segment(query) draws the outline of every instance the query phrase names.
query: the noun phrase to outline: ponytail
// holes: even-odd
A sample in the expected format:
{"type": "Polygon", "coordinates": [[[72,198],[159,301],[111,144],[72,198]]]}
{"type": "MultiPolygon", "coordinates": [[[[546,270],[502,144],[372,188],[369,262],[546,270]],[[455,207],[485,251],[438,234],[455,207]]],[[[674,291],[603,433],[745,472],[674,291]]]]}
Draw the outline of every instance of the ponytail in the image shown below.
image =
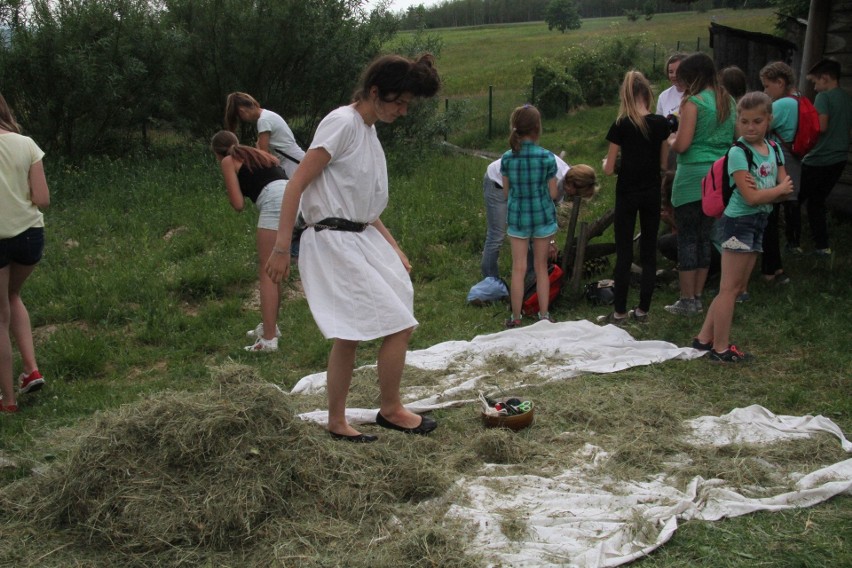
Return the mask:
{"type": "Polygon", "coordinates": [[[520,152],[522,138],[541,135],[541,117],[539,111],[533,106],[528,104],[517,108],[512,113],[510,121],[511,132],[509,138],[509,144],[514,153],[520,152]]]}
{"type": "Polygon", "coordinates": [[[225,129],[231,132],[236,132],[238,126],[240,122],[239,111],[240,108],[260,108],[260,104],[249,94],[241,92],[233,92],[227,96],[224,121],[225,129]]]}
{"type": "Polygon", "coordinates": [[[645,76],[639,71],[633,70],[626,73],[620,89],[620,105],[617,123],[626,118],[637,127],[645,138],[650,140],[649,130],[645,116],[640,110],[640,106],[644,104],[645,110],[649,110],[653,96],[650,84],[645,76]]]}
{"type": "Polygon", "coordinates": [[[239,142],[235,134],[227,130],[223,130],[216,133],[211,140],[211,150],[217,155],[222,157],[227,156],[231,156],[241,162],[251,171],[258,169],[276,166],[279,164],[278,158],[268,153],[256,148],[239,144],[239,142]]]}

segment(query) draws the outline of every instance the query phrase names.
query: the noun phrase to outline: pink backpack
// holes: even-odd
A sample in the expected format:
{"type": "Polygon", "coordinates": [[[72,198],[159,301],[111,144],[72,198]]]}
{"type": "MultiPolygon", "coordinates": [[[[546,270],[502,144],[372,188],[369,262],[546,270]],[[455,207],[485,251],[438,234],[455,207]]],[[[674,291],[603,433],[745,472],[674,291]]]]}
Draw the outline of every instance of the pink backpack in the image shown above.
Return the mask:
{"type": "MultiPolygon", "coordinates": [[[[750,171],[754,165],[753,152],[742,142],[736,141],[726,152],[724,156],[715,161],[708,172],[702,180],[702,210],[707,217],[720,218],[729,202],[735,186],[731,185],[728,173],[728,161],[731,148],[738,147],[744,151],[750,171]]],[[[775,154],[777,165],[782,165],[777,144],[771,140],[766,140],[775,154]]]]}

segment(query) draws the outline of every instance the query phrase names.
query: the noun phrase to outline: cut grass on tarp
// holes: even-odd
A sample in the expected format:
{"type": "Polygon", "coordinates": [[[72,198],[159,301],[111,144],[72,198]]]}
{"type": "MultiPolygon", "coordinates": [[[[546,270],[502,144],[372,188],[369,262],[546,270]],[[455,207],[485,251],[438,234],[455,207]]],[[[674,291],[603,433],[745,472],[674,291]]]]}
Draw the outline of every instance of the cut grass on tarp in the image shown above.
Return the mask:
{"type": "MultiPolygon", "coordinates": [[[[31,472],[6,488],[0,535],[6,544],[0,554],[0,565],[37,566],[46,561],[52,565],[275,565],[346,566],[480,566],[480,560],[465,545],[473,529],[444,516],[448,506],[465,501],[455,484],[467,475],[492,476],[497,488],[511,475],[556,476],[570,468],[589,465],[588,447],[602,450],[589,473],[600,476],[602,488],[617,480],[645,480],[664,473],[684,488],[692,477],[719,478],[746,496],[765,496],[791,489],[797,475],[846,458],[835,439],[823,435],[799,442],[713,447],[690,445],[685,421],[699,415],[702,402],[666,378],[648,379],[649,368],[623,371],[617,377],[589,375],[519,388],[511,393],[535,401],[538,416],[533,426],[518,433],[482,427],[478,405],[440,411],[441,427],[430,437],[383,433],[379,444],[357,445],[332,441],[319,426],[299,420],[297,408],[322,406],[324,395],[294,396],[260,379],[253,369],[229,362],[215,370],[211,387],[196,393],[165,392],[96,416],[53,436],[46,457],[19,464],[31,472]]],[[[497,386],[529,378],[521,363],[497,356],[483,362],[497,386]]],[[[378,395],[374,366],[356,371],[352,397],[367,402],[378,395]]],[[[512,541],[522,541],[528,533],[525,514],[505,514],[500,530],[512,541]]],[[[438,387],[445,372],[406,369],[405,384],[420,389],[414,380],[438,387]]]]}

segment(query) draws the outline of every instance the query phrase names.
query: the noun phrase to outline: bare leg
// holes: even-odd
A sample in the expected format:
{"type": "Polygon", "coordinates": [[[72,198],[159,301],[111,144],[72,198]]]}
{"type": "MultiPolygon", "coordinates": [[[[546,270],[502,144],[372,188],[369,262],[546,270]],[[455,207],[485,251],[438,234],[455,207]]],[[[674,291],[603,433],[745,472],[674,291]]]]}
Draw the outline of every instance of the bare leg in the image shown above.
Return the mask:
{"type": "Polygon", "coordinates": [[[0,394],[2,394],[3,405],[7,406],[17,404],[13,385],[12,349],[10,335],[10,329],[11,311],[9,301],[9,281],[11,269],[9,265],[0,270],[0,394]]]}
{"type": "Polygon", "coordinates": [[[550,236],[543,238],[535,238],[533,241],[534,263],[536,278],[536,288],[539,306],[539,313],[543,315],[548,313],[549,309],[549,302],[550,286],[548,270],[548,259],[550,236]]]}
{"type": "Polygon", "coordinates": [[[346,402],[352,378],[356,352],[359,342],[335,339],[330,353],[327,372],[328,418],[328,431],[352,437],[360,433],[349,425],[345,416],[346,402]]]}
{"type": "Polygon", "coordinates": [[[511,288],[510,292],[512,312],[512,319],[520,319],[523,300],[524,290],[524,283],[527,267],[528,239],[510,237],[512,256],[512,267],[511,288]]]}
{"type": "Polygon", "coordinates": [[[410,328],[385,337],[379,351],[378,358],[378,374],[380,389],[380,412],[384,418],[395,424],[404,428],[415,428],[421,424],[421,417],[405,408],[402,403],[400,395],[401,379],[409,341],[414,328],[410,328]]]}
{"type": "Polygon", "coordinates": [[[680,297],[688,299],[692,298],[696,296],[696,285],[697,279],[696,274],[697,270],[691,270],[687,271],[679,271],[680,297]]]}
{"type": "Polygon", "coordinates": [[[709,268],[700,268],[694,271],[694,281],[693,288],[694,292],[693,297],[700,297],[703,293],[704,288],[707,278],[709,272],[709,268]]]}
{"type": "Polygon", "coordinates": [[[741,293],[746,287],[757,257],[756,253],[731,252],[723,250],[722,255],[722,268],[719,293],[708,308],[706,318],[697,339],[703,343],[713,343],[715,351],[720,353],[726,350],[730,342],[730,333],[737,294],[741,293]]]}
{"type": "Polygon", "coordinates": [[[272,252],[277,235],[277,231],[266,229],[258,229],[256,237],[258,256],[258,267],[260,302],[261,313],[264,331],[263,338],[269,340],[274,338],[280,306],[280,284],[273,282],[265,270],[265,264],[272,252]]]}
{"type": "Polygon", "coordinates": [[[15,340],[22,359],[23,371],[28,375],[37,368],[31,324],[28,312],[22,300],[20,293],[24,282],[34,271],[36,265],[22,265],[12,263],[10,267],[9,290],[8,294],[11,313],[10,331],[15,340]]]}

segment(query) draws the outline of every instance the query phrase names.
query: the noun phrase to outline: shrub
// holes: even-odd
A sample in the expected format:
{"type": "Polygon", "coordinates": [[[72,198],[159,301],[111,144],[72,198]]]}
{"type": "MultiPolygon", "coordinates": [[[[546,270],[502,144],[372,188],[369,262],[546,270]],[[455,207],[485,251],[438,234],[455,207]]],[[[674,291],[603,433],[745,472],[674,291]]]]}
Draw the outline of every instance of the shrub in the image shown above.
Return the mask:
{"type": "Polygon", "coordinates": [[[577,80],[560,65],[554,61],[543,59],[537,59],[533,67],[531,91],[529,98],[545,118],[553,118],[562,113],[582,105],[584,101],[582,91],[577,80]]]}
{"type": "Polygon", "coordinates": [[[643,42],[643,36],[627,36],[613,39],[604,40],[593,46],[574,46],[566,50],[562,55],[569,73],[578,80],[586,104],[597,106],[614,102],[618,94],[619,86],[625,71],[638,66],[640,57],[640,49],[643,42]]]}

